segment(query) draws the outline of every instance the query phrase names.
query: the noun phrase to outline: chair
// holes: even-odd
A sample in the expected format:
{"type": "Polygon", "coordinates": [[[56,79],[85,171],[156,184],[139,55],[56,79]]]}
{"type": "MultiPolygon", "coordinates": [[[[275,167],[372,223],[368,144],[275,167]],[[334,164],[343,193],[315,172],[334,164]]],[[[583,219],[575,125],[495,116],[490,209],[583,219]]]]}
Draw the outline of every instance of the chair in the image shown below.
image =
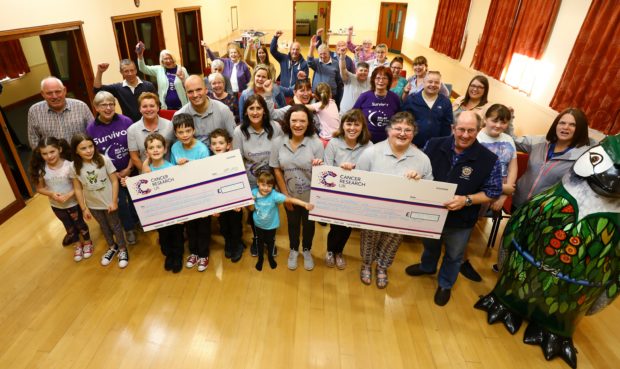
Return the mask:
{"type": "MultiPolygon", "coordinates": [[[[494,214],[492,220],[492,225],[487,244],[487,248],[494,248],[496,240],[498,234],[502,219],[506,219],[510,218],[512,209],[512,196],[508,196],[501,210],[498,214],[494,214]]],[[[517,152],[517,160],[518,168],[517,179],[521,177],[527,168],[529,156],[527,153],[521,152],[517,152]]]]}
{"type": "Polygon", "coordinates": [[[161,117],[168,120],[172,120],[172,118],[174,114],[177,110],[160,110],[158,114],[161,117]]]}

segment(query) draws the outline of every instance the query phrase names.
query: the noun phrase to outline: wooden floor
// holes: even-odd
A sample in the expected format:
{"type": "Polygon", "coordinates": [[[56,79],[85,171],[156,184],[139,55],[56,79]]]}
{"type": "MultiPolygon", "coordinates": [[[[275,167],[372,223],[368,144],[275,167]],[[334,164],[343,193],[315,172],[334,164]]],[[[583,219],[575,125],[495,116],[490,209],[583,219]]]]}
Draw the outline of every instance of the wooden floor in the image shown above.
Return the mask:
{"type": "MultiPolygon", "coordinates": [[[[107,267],[100,266],[99,260],[106,247],[96,224],[90,224],[97,245],[94,258],[77,263],[72,260],[72,249],[59,246],[64,231],[51,212],[46,198],[37,195],[22,211],[0,227],[0,368],[221,368],[496,368],[569,368],[561,360],[545,362],[539,348],[521,344],[522,331],[511,337],[502,326],[488,326],[483,313],[472,308],[478,296],[492,289],[495,277],[489,268],[496,255],[483,256],[485,240],[477,230],[472,240],[471,260],[483,274],[484,281],[476,284],[460,277],[454,289],[452,301],[443,309],[433,305],[436,277],[409,278],[403,271],[406,266],[419,260],[421,245],[416,239],[404,242],[390,271],[390,284],[385,291],[359,282],[359,235],[355,231],[345,251],[349,265],[345,271],[326,268],[322,260],[325,250],[326,227],[317,226],[313,252],[317,265],[314,271],[286,269],[287,243],[284,228],[278,233],[279,267],[258,272],[253,267],[255,260],[246,252],[238,265],[223,258],[222,237],[213,236],[211,262],[206,273],[185,269],[177,276],[163,270],[163,258],[156,243],[156,231],[139,235],[139,244],[130,248],[130,265],[121,271],[115,262],[107,267]]],[[[584,319],[574,337],[579,353],[579,368],[617,368],[620,361],[619,342],[620,313],[617,302],[598,315],[584,319]]]]}

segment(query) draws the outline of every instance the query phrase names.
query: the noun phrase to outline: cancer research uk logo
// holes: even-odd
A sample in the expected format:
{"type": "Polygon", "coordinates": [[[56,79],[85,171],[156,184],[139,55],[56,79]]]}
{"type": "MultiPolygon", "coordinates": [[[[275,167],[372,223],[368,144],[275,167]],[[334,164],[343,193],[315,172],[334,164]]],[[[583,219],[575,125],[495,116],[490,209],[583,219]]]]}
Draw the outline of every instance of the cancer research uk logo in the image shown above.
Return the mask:
{"type": "Polygon", "coordinates": [[[134,186],[135,189],[138,194],[142,195],[146,195],[150,193],[152,191],[151,188],[142,188],[142,186],[147,184],[150,182],[145,179],[141,179],[135,183],[134,186]]]}
{"type": "Polygon", "coordinates": [[[337,174],[332,171],[325,171],[320,174],[319,178],[319,182],[326,187],[335,187],[336,183],[335,182],[331,182],[331,178],[333,178],[337,177],[337,174]]]}

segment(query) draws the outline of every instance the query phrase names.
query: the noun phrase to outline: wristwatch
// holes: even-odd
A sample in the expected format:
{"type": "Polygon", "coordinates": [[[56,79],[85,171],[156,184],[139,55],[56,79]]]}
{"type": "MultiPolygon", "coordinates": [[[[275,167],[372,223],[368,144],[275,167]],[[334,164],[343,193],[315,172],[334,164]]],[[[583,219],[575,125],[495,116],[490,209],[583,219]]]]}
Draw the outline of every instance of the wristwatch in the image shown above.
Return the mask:
{"type": "Polygon", "coordinates": [[[465,206],[470,206],[474,203],[473,202],[470,196],[468,195],[466,195],[465,198],[465,206]]]}

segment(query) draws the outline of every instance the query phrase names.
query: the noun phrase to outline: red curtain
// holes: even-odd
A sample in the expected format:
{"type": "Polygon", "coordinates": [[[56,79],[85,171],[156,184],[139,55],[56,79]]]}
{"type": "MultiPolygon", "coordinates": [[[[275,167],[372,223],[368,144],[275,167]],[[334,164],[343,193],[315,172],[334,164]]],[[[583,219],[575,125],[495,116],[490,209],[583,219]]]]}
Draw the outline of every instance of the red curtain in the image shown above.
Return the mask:
{"type": "Polygon", "coordinates": [[[553,109],[560,111],[571,106],[583,109],[587,116],[591,127],[610,135],[620,133],[620,8],[616,1],[598,0],[593,0],[573,48],[554,96],[550,104],[553,109]]]}
{"type": "Polygon", "coordinates": [[[487,17],[482,37],[476,49],[472,63],[472,67],[500,80],[503,73],[508,67],[514,53],[518,53],[538,59],[543,54],[560,6],[561,0],[492,0],[487,17]]]}
{"type": "Polygon", "coordinates": [[[462,52],[462,42],[469,11],[471,0],[440,0],[435,22],[433,33],[430,45],[431,48],[454,59],[460,59],[462,52]]]}
{"type": "Polygon", "coordinates": [[[12,78],[16,78],[20,76],[20,74],[26,73],[30,71],[28,64],[18,39],[9,41],[0,42],[0,80],[7,77],[12,78]]]}

